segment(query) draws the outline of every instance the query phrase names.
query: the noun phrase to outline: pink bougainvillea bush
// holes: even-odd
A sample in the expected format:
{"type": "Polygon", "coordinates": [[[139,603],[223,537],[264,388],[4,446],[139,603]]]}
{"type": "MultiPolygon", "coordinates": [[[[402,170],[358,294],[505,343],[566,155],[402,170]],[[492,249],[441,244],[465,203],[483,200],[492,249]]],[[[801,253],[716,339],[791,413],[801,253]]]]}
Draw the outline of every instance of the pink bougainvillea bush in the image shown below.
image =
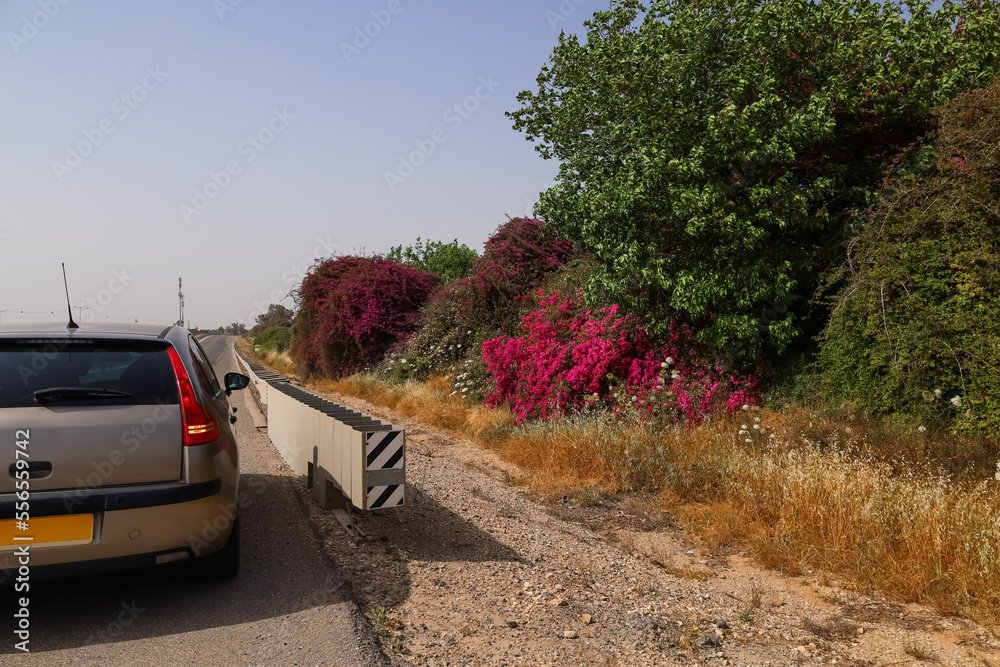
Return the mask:
{"type": "Polygon", "coordinates": [[[498,228],[485,244],[482,256],[477,259],[468,283],[476,291],[476,308],[499,334],[516,332],[523,311],[516,299],[544,284],[547,276],[567,263],[573,256],[574,247],[572,241],[558,238],[553,228],[539,219],[514,218],[498,228]]]}
{"type": "Polygon", "coordinates": [[[314,267],[305,278],[296,293],[299,309],[294,322],[294,340],[291,353],[297,364],[309,374],[321,374],[335,378],[361,369],[380,360],[386,351],[400,340],[412,335],[420,321],[421,309],[433,287],[436,276],[378,257],[343,256],[325,260],[314,267]]]}
{"type": "MultiPolygon", "coordinates": [[[[480,365],[479,343],[502,334],[516,334],[525,311],[520,296],[545,284],[548,279],[574,258],[572,242],[559,239],[548,225],[541,220],[516,218],[502,224],[486,242],[483,255],[475,260],[470,276],[435,288],[427,300],[419,330],[391,351],[376,371],[381,377],[395,381],[425,378],[434,373],[444,373],[472,364],[480,365]]],[[[470,391],[466,377],[456,391],[477,397],[483,396],[480,390],[470,391]]]]}
{"type": "Polygon", "coordinates": [[[478,285],[483,289],[503,283],[509,284],[519,295],[541,283],[545,275],[563,264],[573,253],[574,246],[572,241],[558,238],[551,226],[539,219],[514,218],[498,228],[485,244],[483,254],[474,265],[473,275],[478,285]]]}
{"type": "Polygon", "coordinates": [[[548,419],[569,412],[608,408],[619,414],[642,419],[663,419],[689,426],[700,422],[715,410],[733,411],[758,402],[755,376],[736,377],[710,361],[706,350],[697,344],[688,328],[672,323],[665,341],[653,341],[635,318],[621,314],[616,304],[595,312],[585,308],[579,292],[565,295],[557,292],[545,297],[539,290],[537,308],[522,319],[520,337],[503,336],[484,342],[481,350],[493,388],[487,399],[488,406],[508,405],[519,423],[530,418],[548,419]]]}

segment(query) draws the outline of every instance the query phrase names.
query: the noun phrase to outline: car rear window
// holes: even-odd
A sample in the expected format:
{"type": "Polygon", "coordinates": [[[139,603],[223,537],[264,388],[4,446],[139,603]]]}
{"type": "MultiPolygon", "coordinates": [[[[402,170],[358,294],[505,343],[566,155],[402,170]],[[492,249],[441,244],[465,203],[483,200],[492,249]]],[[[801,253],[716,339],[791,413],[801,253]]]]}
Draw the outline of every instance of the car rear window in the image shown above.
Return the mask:
{"type": "Polygon", "coordinates": [[[165,342],[87,339],[0,339],[0,407],[16,407],[44,405],[125,405],[174,404],[178,402],[176,381],[165,342]],[[102,397],[68,393],[50,397],[44,401],[37,400],[34,392],[53,388],[112,390],[102,397]],[[111,394],[124,391],[128,396],[111,394]]]}

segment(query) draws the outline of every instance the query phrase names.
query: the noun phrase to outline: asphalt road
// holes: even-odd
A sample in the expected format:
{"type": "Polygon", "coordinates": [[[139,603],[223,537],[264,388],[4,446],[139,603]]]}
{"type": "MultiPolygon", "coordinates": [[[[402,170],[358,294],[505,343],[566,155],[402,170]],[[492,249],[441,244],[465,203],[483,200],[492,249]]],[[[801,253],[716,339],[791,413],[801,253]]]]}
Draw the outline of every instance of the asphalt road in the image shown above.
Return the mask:
{"type": "MultiPolygon", "coordinates": [[[[376,646],[341,574],[325,556],[309,522],[298,480],[283,473],[280,458],[267,436],[253,427],[246,401],[254,401],[248,392],[234,392],[230,401],[238,408],[237,434],[240,446],[241,488],[242,571],[230,582],[208,583],[197,581],[185,569],[159,570],[34,584],[30,593],[31,654],[15,651],[13,629],[14,592],[8,587],[0,590],[4,597],[0,637],[0,665],[302,665],[372,666],[389,664],[376,646]]],[[[237,370],[231,337],[212,336],[201,341],[221,380],[225,372],[237,370]]]]}

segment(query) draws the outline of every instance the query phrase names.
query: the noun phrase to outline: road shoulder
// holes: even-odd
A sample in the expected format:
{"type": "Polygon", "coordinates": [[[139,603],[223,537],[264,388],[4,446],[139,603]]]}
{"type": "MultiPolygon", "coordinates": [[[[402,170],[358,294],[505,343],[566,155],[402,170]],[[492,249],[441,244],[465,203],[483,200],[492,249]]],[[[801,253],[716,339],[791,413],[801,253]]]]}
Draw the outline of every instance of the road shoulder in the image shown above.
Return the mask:
{"type": "Polygon", "coordinates": [[[483,448],[359,399],[325,392],[330,399],[407,428],[408,483],[406,507],[382,512],[354,512],[355,521],[368,538],[353,543],[333,517],[314,506],[310,512],[331,558],[349,579],[372,627],[394,664],[559,664],[686,665],[703,659],[719,664],[825,664],[878,665],[916,661],[914,654],[937,659],[943,665],[979,665],[1000,659],[1000,645],[988,630],[964,620],[943,617],[919,605],[900,605],[848,589],[819,572],[788,576],[756,566],[747,555],[731,549],[711,549],[684,531],[668,513],[650,514],[647,503],[605,497],[592,505],[569,498],[554,502],[536,497],[508,483],[524,473],[483,448]]]}

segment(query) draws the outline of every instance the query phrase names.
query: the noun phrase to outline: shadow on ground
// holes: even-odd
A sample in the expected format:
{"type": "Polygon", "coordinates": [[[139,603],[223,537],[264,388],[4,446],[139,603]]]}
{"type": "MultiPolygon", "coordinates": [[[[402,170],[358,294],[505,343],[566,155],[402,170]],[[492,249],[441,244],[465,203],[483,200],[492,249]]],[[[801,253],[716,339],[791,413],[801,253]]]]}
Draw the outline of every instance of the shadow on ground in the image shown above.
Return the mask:
{"type": "MultiPolygon", "coordinates": [[[[331,555],[367,606],[397,606],[410,596],[411,568],[417,565],[440,565],[488,562],[525,562],[519,555],[461,516],[445,507],[429,496],[408,487],[405,507],[385,511],[356,514],[355,523],[367,537],[352,545],[335,537],[330,541],[331,555]]],[[[334,533],[340,530],[337,526],[329,529],[334,533]]]]}
{"type": "MultiPolygon", "coordinates": [[[[30,647],[33,653],[127,640],[165,636],[286,616],[312,606],[345,603],[350,599],[350,590],[340,573],[329,567],[299,506],[294,487],[298,482],[286,477],[247,474],[242,476],[241,533],[242,566],[240,574],[229,582],[202,582],[187,567],[179,566],[118,574],[33,583],[29,593],[30,647]]],[[[18,653],[13,642],[15,598],[23,596],[9,584],[0,589],[4,607],[0,631],[8,639],[0,644],[0,654],[18,653]]]]}

